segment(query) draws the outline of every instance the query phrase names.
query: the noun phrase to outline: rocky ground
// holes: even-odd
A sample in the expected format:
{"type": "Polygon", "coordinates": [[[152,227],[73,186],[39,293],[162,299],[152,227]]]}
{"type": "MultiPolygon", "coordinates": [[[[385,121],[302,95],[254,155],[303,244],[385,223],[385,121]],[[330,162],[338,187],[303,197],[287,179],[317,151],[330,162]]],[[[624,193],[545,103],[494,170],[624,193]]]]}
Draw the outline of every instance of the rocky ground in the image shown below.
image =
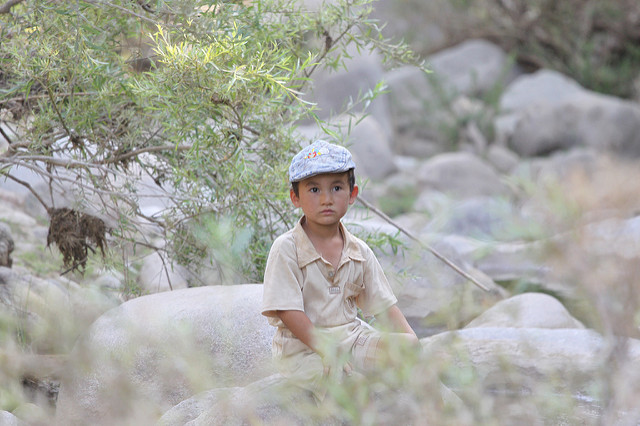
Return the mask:
{"type": "MultiPolygon", "coordinates": [[[[393,284],[402,309],[421,337],[423,353],[404,362],[411,370],[400,379],[382,376],[366,386],[358,379],[344,385],[349,403],[335,390],[335,418],[319,418],[317,422],[377,423],[442,424],[640,424],[637,401],[640,394],[640,300],[634,288],[640,283],[637,267],[640,239],[639,192],[640,104],[587,91],[569,78],[546,69],[528,75],[509,63],[507,52],[484,40],[470,40],[430,56],[431,76],[409,67],[387,72],[374,54],[356,54],[345,72],[318,77],[312,97],[326,117],[348,97],[385,79],[390,93],[373,101],[368,115],[353,128],[350,138],[363,198],[392,217],[392,224],[360,205],[353,208],[345,220],[357,235],[382,230],[403,243],[401,250],[381,249],[377,253],[393,284]],[[437,250],[489,288],[485,292],[435,257],[427,247],[437,250]],[[499,99],[493,105],[483,96],[501,86],[499,99]],[[455,392],[454,404],[442,396],[441,388],[455,392]],[[399,226],[409,231],[420,243],[397,231],[399,226]],[[367,396],[356,397],[363,387],[367,396]]],[[[0,325],[18,331],[14,339],[2,338],[0,377],[1,424],[48,424],[54,418],[61,424],[216,424],[247,418],[266,423],[309,420],[308,400],[287,394],[269,362],[272,330],[260,313],[261,284],[222,285],[214,279],[199,287],[188,272],[177,264],[170,277],[159,273],[158,259],[147,255],[126,271],[96,265],[84,277],[64,272],[55,247],[46,248],[48,222],[28,193],[13,183],[3,180],[0,184],[0,325]],[[145,295],[128,301],[125,283],[132,277],[145,295]]],[[[312,138],[319,131],[312,124],[302,123],[299,134],[312,138]]],[[[349,117],[333,118],[336,126],[345,125],[349,117]]]]}

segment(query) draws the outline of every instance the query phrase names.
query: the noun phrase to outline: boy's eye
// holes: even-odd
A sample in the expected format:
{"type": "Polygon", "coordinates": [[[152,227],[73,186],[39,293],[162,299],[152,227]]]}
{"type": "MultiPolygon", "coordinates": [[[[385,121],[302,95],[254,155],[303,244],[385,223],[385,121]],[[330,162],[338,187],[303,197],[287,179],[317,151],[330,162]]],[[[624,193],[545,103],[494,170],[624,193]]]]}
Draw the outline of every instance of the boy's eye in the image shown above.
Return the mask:
{"type": "Polygon", "coordinates": [[[333,187],[334,191],[340,191],[342,188],[342,186],[338,185],[337,185],[333,187]]]}
{"type": "Polygon", "coordinates": [[[313,193],[314,193],[318,192],[318,188],[317,187],[313,187],[308,190],[313,193]]]}

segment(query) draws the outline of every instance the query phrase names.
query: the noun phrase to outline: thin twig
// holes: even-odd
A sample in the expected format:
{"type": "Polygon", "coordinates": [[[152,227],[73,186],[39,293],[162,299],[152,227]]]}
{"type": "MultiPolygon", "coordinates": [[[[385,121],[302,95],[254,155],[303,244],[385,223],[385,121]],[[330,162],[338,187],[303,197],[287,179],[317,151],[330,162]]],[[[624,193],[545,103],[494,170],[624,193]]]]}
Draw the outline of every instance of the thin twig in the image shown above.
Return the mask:
{"type": "Polygon", "coordinates": [[[450,260],[430,246],[419,239],[414,235],[403,227],[394,221],[383,212],[359,196],[356,199],[368,209],[385,220],[407,236],[427,249],[435,256],[453,269],[458,273],[485,291],[489,291],[489,289],[475,278],[456,265],[450,260]]]}
{"type": "Polygon", "coordinates": [[[71,141],[75,146],[78,137],[71,132],[71,131],[67,126],[66,122],[57,106],[56,102],[54,99],[53,94],[50,87],[47,85],[47,93],[53,108],[57,116],[67,135],[71,141]]]}
{"type": "Polygon", "coordinates": [[[107,1],[85,0],[88,3],[96,5],[101,4],[114,8],[130,15],[138,18],[155,26],[157,26],[158,22],[154,20],[139,14],[133,11],[121,6],[112,3],[107,1]]]}
{"type": "Polygon", "coordinates": [[[165,273],[167,280],[168,286],[169,284],[170,291],[173,291],[173,287],[171,283],[171,278],[169,272],[168,267],[163,256],[158,252],[156,252],[160,258],[163,265],[163,269],[165,273]]]}
{"type": "Polygon", "coordinates": [[[4,129],[0,126],[0,133],[5,139],[8,143],[10,145],[12,145],[12,141],[7,134],[4,129]]]}
{"type": "Polygon", "coordinates": [[[192,145],[164,145],[160,146],[150,146],[134,150],[111,158],[107,158],[103,160],[95,161],[94,164],[98,164],[103,165],[107,164],[120,162],[127,159],[138,156],[144,153],[156,152],[169,151],[184,151],[192,149],[192,145]]]}
{"type": "MultiPolygon", "coordinates": [[[[85,162],[75,160],[59,158],[41,155],[20,156],[20,160],[25,161],[40,161],[53,166],[62,167],[70,169],[75,168],[86,168],[117,163],[135,157],[139,156],[144,153],[150,153],[168,151],[177,151],[175,152],[188,151],[194,147],[191,145],[172,145],[149,146],[124,153],[115,157],[107,158],[100,160],[85,162]]],[[[227,161],[237,150],[237,146],[234,151],[221,159],[216,162],[222,162],[227,161]]]]}
{"type": "MultiPolygon", "coordinates": [[[[5,161],[0,157],[0,164],[11,164],[26,168],[43,177],[47,177],[53,180],[72,183],[78,188],[89,190],[97,194],[102,194],[116,197],[136,209],[137,204],[125,196],[126,192],[119,189],[114,191],[110,190],[104,190],[92,185],[92,186],[83,183],[78,179],[79,175],[74,178],[55,175],[49,172],[35,166],[29,162],[5,161]]],[[[185,196],[177,196],[174,194],[170,194],[165,191],[162,195],[156,195],[152,194],[148,195],[139,193],[135,194],[137,198],[153,198],[168,197],[177,205],[186,202],[193,202],[198,201],[194,198],[185,196]]],[[[105,169],[105,171],[121,178],[126,179],[128,175],[109,169],[105,169]]],[[[138,215],[155,223],[162,223],[138,212],[138,215]]],[[[148,188],[151,188],[151,185],[144,185],[148,188]]],[[[100,166],[91,166],[95,168],[100,166]]],[[[157,190],[156,186],[152,187],[157,190]]]]}
{"type": "MultiPolygon", "coordinates": [[[[331,39],[331,43],[325,43],[325,45],[321,55],[316,61],[316,63],[312,66],[310,71],[304,70],[305,78],[309,78],[313,74],[320,63],[329,53],[331,51],[332,47],[337,45],[346,35],[353,27],[357,26],[359,20],[363,18],[366,14],[362,13],[354,20],[350,22],[342,32],[335,39],[331,39]]],[[[327,31],[325,31],[325,37],[330,37],[327,31]]]]}
{"type": "Polygon", "coordinates": [[[21,156],[16,159],[15,156],[0,160],[0,163],[8,163],[19,164],[29,162],[35,162],[40,161],[48,165],[65,168],[67,169],[88,168],[100,165],[96,163],[84,162],[61,158],[57,158],[44,155],[31,155],[29,156],[21,156]]]}
{"type": "Polygon", "coordinates": [[[281,221],[288,227],[286,228],[292,228],[292,226],[285,216],[281,213],[280,209],[277,208],[271,201],[268,197],[265,197],[264,200],[267,205],[279,216],[281,221]]]}
{"type": "MultiPolygon", "coordinates": [[[[36,99],[50,98],[50,94],[42,94],[38,95],[20,96],[2,100],[0,100],[0,105],[12,102],[25,101],[36,99]]],[[[98,95],[98,92],[76,92],[74,93],[63,92],[59,93],[55,93],[55,97],[62,97],[81,96],[85,96],[98,95]]]]}
{"type": "MultiPolygon", "coordinates": [[[[83,183],[77,179],[70,178],[62,176],[56,176],[29,163],[15,163],[30,170],[43,177],[49,177],[50,182],[65,181],[73,184],[78,188],[91,191],[99,195],[103,194],[110,196],[114,196],[126,203],[133,208],[137,209],[137,205],[134,201],[127,198],[124,191],[117,191],[105,190],[92,186],[83,183]]],[[[138,197],[159,198],[161,195],[148,195],[150,196],[136,194],[138,197]]],[[[155,223],[160,223],[140,213],[138,215],[155,223]]],[[[15,180],[16,178],[8,174],[6,176],[15,180]]],[[[173,200],[173,195],[169,197],[173,200]]],[[[109,171],[115,174],[115,171],[109,171]]],[[[180,198],[179,200],[184,200],[184,198],[180,198]]],[[[51,199],[55,199],[53,195],[51,199]]],[[[120,175],[121,177],[126,175],[120,175]]]]}
{"type": "Polygon", "coordinates": [[[50,208],[35,190],[29,183],[13,176],[10,174],[6,174],[5,176],[26,187],[36,198],[44,207],[48,212],[50,208]]]}
{"type": "MultiPolygon", "coordinates": [[[[304,79],[300,81],[300,86],[298,90],[301,91],[308,83],[311,76],[320,65],[320,64],[333,48],[340,43],[340,42],[353,27],[357,26],[357,21],[365,15],[361,13],[355,20],[348,23],[346,27],[335,39],[331,38],[327,31],[325,31],[325,44],[321,54],[316,59],[314,65],[312,65],[310,70],[306,69],[302,70],[304,79]],[[330,43],[326,42],[327,38],[331,39],[330,43]]],[[[299,98],[296,96],[288,98],[288,104],[292,104],[294,100],[299,98]]]]}

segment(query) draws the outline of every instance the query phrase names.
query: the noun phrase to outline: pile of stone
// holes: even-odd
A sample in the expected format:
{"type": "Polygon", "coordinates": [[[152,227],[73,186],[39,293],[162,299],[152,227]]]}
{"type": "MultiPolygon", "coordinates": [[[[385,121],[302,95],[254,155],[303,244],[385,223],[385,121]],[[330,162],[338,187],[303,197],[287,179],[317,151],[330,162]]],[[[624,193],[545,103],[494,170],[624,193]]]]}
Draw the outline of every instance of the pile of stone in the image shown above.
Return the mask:
{"type": "MultiPolygon", "coordinates": [[[[385,80],[390,92],[373,100],[366,116],[353,127],[349,137],[364,198],[392,215],[395,222],[415,234],[423,245],[411,241],[390,223],[357,206],[346,217],[356,233],[385,232],[404,243],[403,251],[380,250],[379,257],[393,284],[402,309],[419,334],[424,349],[415,368],[440,372],[446,385],[461,398],[455,412],[460,424],[497,423],[578,423],[637,424],[640,420],[640,347],[638,323],[606,324],[607,301],[591,288],[567,278],[553,261],[575,244],[588,243],[591,262],[582,266],[595,276],[610,263],[599,264],[597,259],[624,259],[637,263],[640,244],[639,212],[609,200],[608,204],[591,206],[589,220],[570,224],[548,222],[553,216],[539,197],[557,188],[563,195],[598,186],[604,176],[621,186],[632,184],[640,153],[640,104],[590,92],[569,78],[547,69],[527,75],[509,62],[507,53],[486,40],[471,40],[428,57],[432,75],[411,67],[386,71],[376,54],[354,54],[345,72],[319,76],[310,98],[328,118],[349,99],[385,80]],[[477,287],[424,249],[425,244],[438,250],[488,287],[488,292],[477,287]],[[505,88],[495,106],[482,101],[483,95],[499,86],[505,88]]],[[[33,398],[11,412],[1,412],[1,424],[21,424],[55,418],[61,424],[226,424],[244,420],[277,423],[304,420],[304,397],[288,395],[270,362],[270,344],[274,331],[260,314],[261,284],[218,285],[215,279],[198,288],[187,270],[176,264],[171,276],[159,273],[158,259],[153,256],[141,260],[136,280],[145,295],[125,302],[120,293],[125,278],[122,272],[105,271],[82,283],[34,269],[39,264],[27,256],[55,256],[43,249],[47,230],[31,208],[28,194],[3,184],[0,188],[0,299],[2,310],[24,321],[30,331],[28,350],[11,348],[1,355],[11,362],[0,370],[8,379],[35,376],[42,382],[59,383],[61,388],[33,389],[33,398]]],[[[395,410],[381,398],[374,413],[383,425],[398,419],[414,424],[422,422],[425,408],[440,407],[431,393],[410,392],[394,389],[395,410]]],[[[603,282],[603,288],[632,288],[634,275],[623,276],[629,281],[603,282]]],[[[300,135],[311,138],[321,133],[313,124],[301,124],[300,135]]],[[[347,126],[352,116],[338,116],[330,120],[337,126],[347,126]]],[[[632,302],[632,296],[610,300],[632,302]]]]}

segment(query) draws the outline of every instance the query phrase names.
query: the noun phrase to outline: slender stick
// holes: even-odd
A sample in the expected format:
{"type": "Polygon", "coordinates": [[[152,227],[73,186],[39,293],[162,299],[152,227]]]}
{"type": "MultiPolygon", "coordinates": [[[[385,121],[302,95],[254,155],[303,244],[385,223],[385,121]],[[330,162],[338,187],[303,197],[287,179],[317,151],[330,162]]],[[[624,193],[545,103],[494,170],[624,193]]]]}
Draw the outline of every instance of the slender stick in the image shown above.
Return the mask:
{"type": "Polygon", "coordinates": [[[458,273],[485,291],[489,291],[489,289],[475,278],[456,265],[450,260],[433,248],[419,239],[405,228],[398,224],[383,212],[359,196],[356,199],[368,209],[392,225],[411,239],[415,241],[431,252],[436,257],[452,268],[458,273]]]}
{"type": "MultiPolygon", "coordinates": [[[[45,94],[35,95],[31,94],[28,96],[20,96],[7,99],[0,100],[0,105],[12,102],[24,102],[37,99],[49,98],[49,94],[45,94]]],[[[87,92],[63,93],[61,92],[54,95],[58,98],[60,97],[83,96],[94,96],[98,94],[98,92],[87,92]]]]}
{"type": "Polygon", "coordinates": [[[0,127],[0,133],[5,139],[9,145],[12,145],[13,142],[12,141],[2,127],[0,127]]]}
{"type": "Polygon", "coordinates": [[[8,173],[4,177],[11,179],[27,188],[31,192],[47,211],[48,212],[49,212],[51,207],[47,204],[37,192],[29,183],[18,178],[8,173]]]}

